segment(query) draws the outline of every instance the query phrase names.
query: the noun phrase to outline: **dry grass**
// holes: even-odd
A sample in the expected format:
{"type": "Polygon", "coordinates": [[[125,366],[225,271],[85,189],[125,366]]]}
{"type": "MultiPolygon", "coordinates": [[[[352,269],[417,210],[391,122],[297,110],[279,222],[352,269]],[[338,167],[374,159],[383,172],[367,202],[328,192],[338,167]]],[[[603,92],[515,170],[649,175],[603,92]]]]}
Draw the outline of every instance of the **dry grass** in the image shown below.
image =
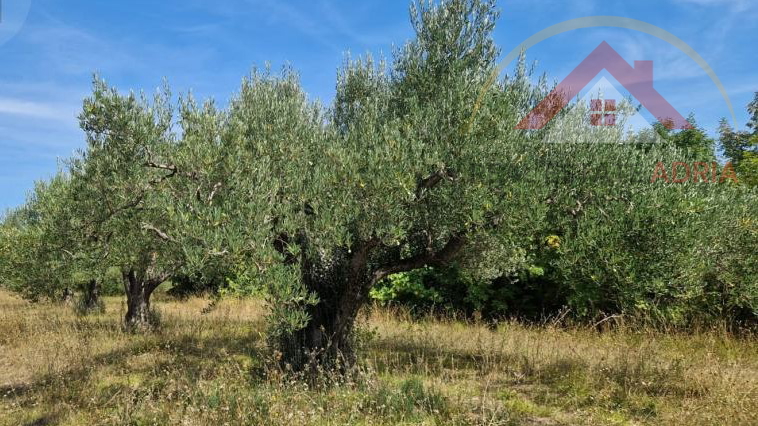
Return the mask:
{"type": "Polygon", "coordinates": [[[108,298],[106,315],[78,318],[69,307],[49,304],[32,305],[0,292],[0,425],[178,424],[195,425],[273,424],[480,424],[484,425],[729,424],[758,424],[758,342],[752,338],[735,339],[724,333],[665,334],[627,329],[601,333],[583,329],[536,328],[507,323],[494,331],[482,325],[450,320],[412,321],[401,313],[378,309],[366,316],[361,337],[364,342],[362,371],[338,386],[319,389],[288,379],[265,367],[261,339],[263,307],[256,301],[223,300],[210,314],[200,314],[209,301],[197,299],[181,302],[157,299],[163,325],[158,332],[147,335],[122,334],[119,322],[125,308],[119,298],[108,298]]]}

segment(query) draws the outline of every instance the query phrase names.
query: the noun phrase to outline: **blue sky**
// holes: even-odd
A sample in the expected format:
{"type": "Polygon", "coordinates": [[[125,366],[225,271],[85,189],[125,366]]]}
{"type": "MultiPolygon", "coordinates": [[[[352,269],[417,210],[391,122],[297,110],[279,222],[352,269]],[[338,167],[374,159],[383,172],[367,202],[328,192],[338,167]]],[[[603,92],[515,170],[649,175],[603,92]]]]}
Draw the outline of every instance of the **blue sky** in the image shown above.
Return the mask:
{"type": "MultiPolygon", "coordinates": [[[[55,172],[59,159],[69,156],[84,143],[75,118],[95,72],[120,89],[155,91],[165,76],[176,94],[192,90],[197,98],[213,97],[223,105],[237,89],[241,79],[253,66],[271,63],[276,69],[288,62],[301,73],[303,85],[312,96],[328,102],[333,96],[336,71],[348,50],[355,56],[369,52],[388,56],[394,46],[413,36],[408,19],[408,0],[289,0],[224,0],[104,1],[4,0],[0,36],[0,210],[20,204],[36,179],[48,178],[55,172]],[[22,12],[30,5],[25,19],[22,12]]],[[[614,15],[642,20],[661,27],[682,39],[702,55],[720,77],[734,105],[740,127],[747,120],[744,108],[758,89],[758,0],[499,0],[502,15],[494,36],[505,54],[529,36],[549,26],[573,18],[595,15],[614,15]]],[[[707,75],[687,56],[654,37],[624,29],[598,28],[572,31],[549,39],[529,50],[529,59],[538,61],[538,69],[560,80],[604,39],[628,61],[654,60],[655,87],[685,116],[693,111],[703,127],[713,133],[720,117],[729,116],[725,102],[707,75]]]]}

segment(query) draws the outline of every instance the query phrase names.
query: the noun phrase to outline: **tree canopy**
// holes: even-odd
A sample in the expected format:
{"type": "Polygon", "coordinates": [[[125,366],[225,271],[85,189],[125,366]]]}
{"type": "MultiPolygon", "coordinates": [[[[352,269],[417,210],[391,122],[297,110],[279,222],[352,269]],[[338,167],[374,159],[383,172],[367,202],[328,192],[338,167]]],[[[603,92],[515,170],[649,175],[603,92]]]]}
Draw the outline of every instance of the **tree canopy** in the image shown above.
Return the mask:
{"type": "MultiPolygon", "coordinates": [[[[355,361],[353,331],[358,312],[368,301],[371,288],[394,274],[457,263],[483,279],[520,279],[516,271],[537,268],[549,277],[567,302],[581,317],[616,311],[658,312],[679,321],[710,309],[715,316],[737,313],[755,316],[757,306],[755,191],[746,185],[656,184],[649,179],[658,162],[713,161],[712,142],[699,127],[664,136],[665,143],[649,143],[648,135],[626,133],[622,127],[593,127],[581,107],[562,113],[544,131],[515,130],[516,123],[548,92],[543,79],[535,83],[523,59],[512,75],[496,76],[498,50],[491,36],[498,14],[494,0],[451,0],[441,3],[417,2],[410,9],[415,38],[395,50],[391,61],[349,57],[338,73],[335,99],[328,108],[309,99],[293,70],[254,70],[225,108],[184,95],[175,104],[167,87],[153,97],[121,93],[97,77],[79,119],[88,144],[54,180],[39,184],[27,204],[4,219],[2,278],[32,298],[59,290],[73,267],[97,276],[111,266],[121,269],[127,301],[126,325],[133,330],[151,325],[150,295],[162,282],[176,276],[220,278],[231,289],[262,288],[270,305],[270,338],[284,361],[299,371],[319,365],[348,366],[355,361]]],[[[721,128],[725,155],[741,166],[752,161],[744,147],[756,138],[721,128]]]]}

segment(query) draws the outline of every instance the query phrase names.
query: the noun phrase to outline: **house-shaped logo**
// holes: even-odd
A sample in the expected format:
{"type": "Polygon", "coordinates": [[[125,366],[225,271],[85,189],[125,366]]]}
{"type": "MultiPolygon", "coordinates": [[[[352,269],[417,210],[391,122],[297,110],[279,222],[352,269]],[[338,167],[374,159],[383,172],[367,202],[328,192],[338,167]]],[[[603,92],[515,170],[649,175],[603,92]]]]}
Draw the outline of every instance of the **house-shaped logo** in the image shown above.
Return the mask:
{"type": "MultiPolygon", "coordinates": [[[[662,124],[669,129],[690,129],[691,125],[653,86],[653,61],[635,61],[633,68],[606,42],[604,41],[589,55],[542,101],[515,127],[519,129],[541,129],[583,89],[600,73],[605,69],[649,112],[662,124]]],[[[591,124],[608,126],[615,125],[615,102],[611,100],[592,100],[590,106],[591,114],[591,124]]]]}

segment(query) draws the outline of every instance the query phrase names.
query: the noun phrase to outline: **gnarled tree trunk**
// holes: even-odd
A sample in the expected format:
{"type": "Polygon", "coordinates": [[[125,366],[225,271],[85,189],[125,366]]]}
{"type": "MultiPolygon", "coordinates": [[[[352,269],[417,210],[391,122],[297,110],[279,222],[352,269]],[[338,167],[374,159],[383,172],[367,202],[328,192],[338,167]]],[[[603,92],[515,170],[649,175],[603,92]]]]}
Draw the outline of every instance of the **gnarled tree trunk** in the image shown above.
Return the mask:
{"type": "Polygon", "coordinates": [[[127,300],[127,310],[125,318],[125,325],[127,330],[134,331],[146,330],[151,328],[156,325],[154,317],[150,309],[150,297],[152,293],[161,282],[156,279],[147,279],[139,277],[132,268],[126,271],[122,272],[127,300]]]}
{"type": "Polygon", "coordinates": [[[73,293],[70,289],[69,287],[65,287],[62,292],[61,299],[62,303],[70,303],[73,299],[73,293]]]}
{"type": "Polygon", "coordinates": [[[88,283],[85,289],[85,293],[83,303],[85,311],[89,311],[97,309],[100,301],[99,294],[99,285],[96,279],[91,279],[88,283]]]}
{"type": "Polygon", "coordinates": [[[304,257],[301,261],[301,277],[307,289],[318,295],[320,301],[315,305],[306,307],[310,320],[304,328],[284,337],[280,344],[282,355],[282,362],[288,364],[294,371],[303,371],[312,370],[319,366],[331,370],[345,371],[355,363],[356,358],[353,332],[357,314],[368,298],[369,293],[373,280],[368,267],[368,258],[371,250],[375,244],[362,244],[350,252],[346,250],[338,250],[328,259],[308,259],[304,257]]]}
{"type": "Polygon", "coordinates": [[[320,367],[331,370],[346,371],[356,362],[354,327],[359,310],[368,301],[370,289],[380,280],[392,274],[420,268],[426,265],[439,265],[449,263],[464,245],[465,237],[455,235],[438,251],[429,250],[409,258],[396,258],[383,262],[372,262],[372,256],[381,243],[375,239],[354,244],[351,250],[337,249],[331,256],[312,259],[304,255],[300,261],[302,280],[308,290],[315,293],[320,300],[316,305],[306,307],[310,320],[303,329],[285,336],[279,343],[283,363],[288,364],[294,371],[307,371],[320,367]]]}
{"type": "Polygon", "coordinates": [[[81,315],[88,315],[94,313],[100,313],[104,312],[104,304],[100,301],[99,292],[99,284],[96,279],[92,279],[84,286],[83,293],[77,300],[75,307],[76,312],[81,315]]]}

